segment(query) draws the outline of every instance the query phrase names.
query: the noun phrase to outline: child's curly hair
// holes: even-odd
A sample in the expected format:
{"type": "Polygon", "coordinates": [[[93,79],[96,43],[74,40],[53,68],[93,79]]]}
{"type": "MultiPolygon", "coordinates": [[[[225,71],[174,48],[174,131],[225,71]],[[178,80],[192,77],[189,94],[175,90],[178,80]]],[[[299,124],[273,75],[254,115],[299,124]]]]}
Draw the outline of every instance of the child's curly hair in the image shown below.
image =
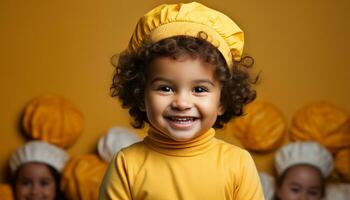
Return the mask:
{"type": "Polygon", "coordinates": [[[144,110],[144,94],[147,78],[146,76],[147,68],[154,59],[161,57],[169,57],[175,60],[184,55],[194,58],[199,58],[211,64],[216,67],[215,76],[221,83],[221,103],[224,107],[225,111],[223,115],[218,116],[213,128],[220,128],[232,118],[243,114],[243,107],[255,99],[257,93],[252,88],[252,84],[257,83],[258,75],[253,82],[250,76],[246,69],[252,66],[254,62],[253,58],[249,56],[243,57],[240,62],[234,62],[230,73],[225,60],[217,48],[207,41],[207,35],[201,31],[197,37],[183,36],[178,36],[167,38],[155,43],[146,41],[140,49],[135,54],[127,51],[122,52],[117,62],[112,64],[116,67],[111,88],[111,97],[118,97],[122,104],[122,108],[129,108],[129,113],[133,118],[133,127],[138,128],[142,128],[145,122],[149,123],[147,116],[144,110]]]}

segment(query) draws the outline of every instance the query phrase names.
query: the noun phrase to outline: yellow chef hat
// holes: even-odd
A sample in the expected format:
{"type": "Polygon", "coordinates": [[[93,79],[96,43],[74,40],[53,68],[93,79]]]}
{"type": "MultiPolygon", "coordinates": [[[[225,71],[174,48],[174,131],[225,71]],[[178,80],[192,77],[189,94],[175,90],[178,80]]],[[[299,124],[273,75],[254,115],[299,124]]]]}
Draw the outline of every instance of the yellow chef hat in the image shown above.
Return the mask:
{"type": "Polygon", "coordinates": [[[250,150],[257,151],[266,151],[275,150],[283,144],[284,137],[286,134],[286,122],[282,114],[276,107],[269,103],[256,101],[246,107],[245,114],[244,116],[235,119],[230,125],[232,128],[233,133],[240,141],[242,145],[246,148],[250,150]]]}
{"type": "Polygon", "coordinates": [[[208,36],[208,41],[218,48],[229,66],[231,66],[234,60],[239,61],[242,54],[244,42],[244,38],[243,31],[227,16],[220,12],[216,11],[196,2],[190,3],[163,4],[153,9],[143,16],[138,22],[129,44],[129,50],[135,52],[140,48],[145,38],[149,39],[153,42],[157,42],[163,39],[175,36],[185,35],[194,37],[198,37],[199,32],[205,32],[208,36]]]}
{"type": "Polygon", "coordinates": [[[323,101],[312,103],[307,105],[298,111],[293,117],[291,127],[291,140],[313,140],[318,142],[323,145],[330,150],[334,152],[342,148],[350,147],[350,117],[348,112],[328,102],[323,101]]]}
{"type": "Polygon", "coordinates": [[[65,195],[67,199],[82,200],[94,200],[98,198],[99,187],[102,181],[105,172],[108,164],[99,159],[97,155],[91,154],[86,155],[73,157],[67,164],[64,170],[62,175],[61,186],[61,190],[64,191],[65,195]]]}
{"type": "Polygon", "coordinates": [[[31,101],[27,106],[25,110],[23,121],[23,125],[26,132],[31,138],[39,140],[43,140],[61,147],[65,148],[70,146],[75,143],[78,138],[81,134],[83,129],[83,115],[74,105],[64,98],[60,96],[50,95],[45,96],[41,96],[31,101]]]}
{"type": "Polygon", "coordinates": [[[0,186],[0,199],[3,200],[14,200],[14,197],[13,192],[11,186],[12,185],[1,183],[0,186]]]}
{"type": "Polygon", "coordinates": [[[335,158],[335,167],[339,174],[341,175],[342,179],[348,182],[350,182],[350,148],[346,148],[348,149],[344,149],[337,152],[335,158]]]}

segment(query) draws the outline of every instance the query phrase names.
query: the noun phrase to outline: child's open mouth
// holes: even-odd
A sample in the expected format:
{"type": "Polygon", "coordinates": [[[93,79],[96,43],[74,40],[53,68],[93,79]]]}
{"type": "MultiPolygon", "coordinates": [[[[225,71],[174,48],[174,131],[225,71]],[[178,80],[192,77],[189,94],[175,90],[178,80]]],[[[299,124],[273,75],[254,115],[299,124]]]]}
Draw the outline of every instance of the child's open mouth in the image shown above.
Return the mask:
{"type": "Polygon", "coordinates": [[[169,122],[172,127],[177,128],[188,128],[192,126],[197,119],[198,121],[198,118],[196,117],[180,117],[176,116],[174,117],[166,117],[166,118],[169,122]]]}

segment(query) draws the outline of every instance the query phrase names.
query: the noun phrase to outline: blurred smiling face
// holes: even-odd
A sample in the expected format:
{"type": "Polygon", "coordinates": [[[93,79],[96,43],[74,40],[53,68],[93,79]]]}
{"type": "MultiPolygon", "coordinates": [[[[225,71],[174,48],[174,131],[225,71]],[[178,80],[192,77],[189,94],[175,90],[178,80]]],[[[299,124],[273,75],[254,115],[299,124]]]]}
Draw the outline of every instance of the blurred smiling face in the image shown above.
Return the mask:
{"type": "Polygon", "coordinates": [[[298,165],[290,168],[287,172],[281,186],[277,189],[277,196],[282,200],[320,200],[322,197],[322,176],[320,172],[315,168],[311,166],[305,165],[298,165]]]}
{"type": "Polygon", "coordinates": [[[22,166],[19,169],[16,181],[15,188],[16,193],[15,195],[17,200],[54,200],[56,194],[55,193],[56,185],[55,180],[52,174],[49,169],[45,164],[39,163],[27,163],[22,166]]]}
{"type": "Polygon", "coordinates": [[[208,131],[214,124],[218,115],[221,115],[224,111],[220,104],[221,87],[220,82],[214,77],[215,68],[213,65],[206,63],[201,60],[187,56],[183,56],[176,60],[168,57],[161,57],[154,60],[150,65],[148,69],[145,96],[145,107],[148,119],[152,127],[156,129],[176,141],[185,141],[190,140],[208,131]]]}

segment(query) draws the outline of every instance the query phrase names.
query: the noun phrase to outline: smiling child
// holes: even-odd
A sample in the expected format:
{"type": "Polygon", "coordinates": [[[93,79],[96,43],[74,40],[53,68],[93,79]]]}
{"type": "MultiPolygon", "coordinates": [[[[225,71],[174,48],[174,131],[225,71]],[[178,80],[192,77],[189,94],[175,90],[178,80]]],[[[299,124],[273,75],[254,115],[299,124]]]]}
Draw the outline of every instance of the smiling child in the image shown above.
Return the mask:
{"type": "Polygon", "coordinates": [[[230,18],[219,12],[195,2],[184,4],[166,4],[156,7],[140,19],[127,49],[119,57],[112,85],[112,96],[118,97],[123,107],[129,109],[134,128],[142,128],[146,122],[149,126],[148,133],[144,140],[119,151],[110,164],[100,189],[100,199],[164,199],[168,200],[179,199],[224,199],[257,200],[264,199],[255,164],[248,152],[240,148],[215,138],[215,128],[220,128],[232,118],[242,115],[244,106],[254,100],[255,92],[251,87],[250,77],[246,70],[246,63],[252,63],[252,57],[242,57],[243,42],[243,32],[230,18]]]}

